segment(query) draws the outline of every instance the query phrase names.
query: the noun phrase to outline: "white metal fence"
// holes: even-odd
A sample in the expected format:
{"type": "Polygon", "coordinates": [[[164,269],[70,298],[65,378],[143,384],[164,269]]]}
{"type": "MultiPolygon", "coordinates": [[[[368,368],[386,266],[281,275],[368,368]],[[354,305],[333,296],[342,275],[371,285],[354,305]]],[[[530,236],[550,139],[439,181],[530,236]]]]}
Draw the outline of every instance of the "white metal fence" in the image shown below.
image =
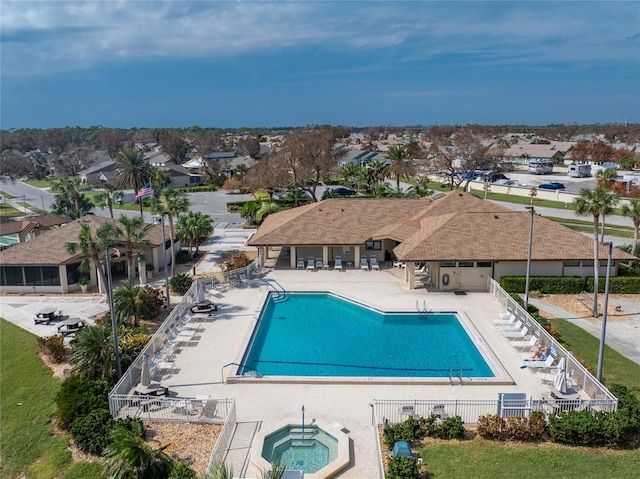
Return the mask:
{"type": "Polygon", "coordinates": [[[226,417],[222,431],[217,440],[214,448],[211,454],[207,468],[207,472],[210,471],[214,464],[223,462],[228,449],[229,449],[237,424],[235,401],[233,401],[229,409],[229,412],[226,417]]]}

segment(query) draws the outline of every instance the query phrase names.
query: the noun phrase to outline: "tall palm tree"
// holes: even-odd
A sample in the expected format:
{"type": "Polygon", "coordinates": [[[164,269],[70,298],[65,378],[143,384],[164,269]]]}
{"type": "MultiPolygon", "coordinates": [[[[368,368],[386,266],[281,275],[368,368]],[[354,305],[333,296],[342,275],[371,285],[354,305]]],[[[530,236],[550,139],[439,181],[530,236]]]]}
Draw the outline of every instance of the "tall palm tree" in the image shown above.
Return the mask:
{"type": "Polygon", "coordinates": [[[187,197],[177,191],[168,189],[164,189],[158,198],[152,200],[151,208],[154,214],[160,214],[167,213],[169,221],[170,231],[171,257],[172,257],[171,266],[171,277],[175,274],[174,270],[175,258],[174,240],[175,236],[174,219],[179,217],[180,215],[189,211],[189,201],[187,197]]]}
{"type": "MultiPolygon", "coordinates": [[[[116,188],[122,189],[129,188],[133,188],[136,192],[146,184],[151,178],[151,165],[145,158],[145,153],[142,149],[126,148],[114,157],[114,161],[118,171],[114,184],[116,188]]],[[[143,216],[142,201],[140,201],[140,215],[143,216]]]]}
{"type": "Polygon", "coordinates": [[[123,191],[115,189],[113,185],[106,183],[102,186],[104,186],[104,191],[101,191],[96,194],[93,201],[96,206],[101,208],[108,207],[110,213],[110,217],[114,219],[113,210],[113,202],[122,199],[123,195],[123,191]]]}
{"type": "Polygon", "coordinates": [[[118,230],[110,223],[103,224],[94,233],[91,221],[81,221],[77,241],[65,243],[65,249],[68,254],[81,254],[83,258],[80,267],[80,271],[89,271],[92,264],[98,273],[99,283],[99,287],[105,292],[107,283],[105,271],[101,261],[106,245],[112,242],[114,238],[118,236],[118,230]]]}
{"type": "Polygon", "coordinates": [[[135,275],[135,254],[141,247],[150,246],[150,241],[147,236],[148,231],[154,225],[144,223],[143,219],[139,217],[132,218],[122,214],[118,220],[118,242],[123,245],[127,259],[128,267],[128,278],[133,279],[135,275]]]}
{"type": "Polygon", "coordinates": [[[634,233],[633,244],[631,252],[632,254],[637,255],[639,254],[638,247],[638,235],[640,227],[640,200],[634,198],[629,200],[628,203],[623,204],[621,210],[623,215],[631,218],[633,222],[634,226],[634,233]]]}
{"type": "Polygon", "coordinates": [[[404,145],[398,145],[390,148],[388,151],[388,155],[391,161],[391,163],[388,168],[388,173],[393,176],[395,176],[396,182],[396,188],[400,189],[400,178],[403,176],[409,176],[414,174],[415,170],[414,166],[410,163],[408,161],[410,157],[410,153],[404,145]]]}
{"type": "Polygon", "coordinates": [[[63,177],[53,182],[50,190],[56,193],[54,203],[52,208],[55,213],[67,216],[72,219],[77,219],[85,215],[93,208],[93,204],[82,191],[82,185],[78,177],[63,177]]]}
{"type": "Polygon", "coordinates": [[[171,176],[169,172],[165,169],[157,167],[152,167],[151,169],[150,176],[151,186],[154,194],[154,198],[158,198],[163,190],[170,184],[171,180],[171,176]]]}
{"type": "Polygon", "coordinates": [[[267,216],[272,213],[276,212],[280,210],[280,206],[276,203],[272,202],[268,202],[264,201],[266,202],[262,202],[260,206],[256,212],[256,221],[261,224],[267,216]]]}
{"type": "Polygon", "coordinates": [[[579,195],[574,201],[576,207],[575,211],[578,216],[593,216],[593,232],[594,254],[594,280],[593,317],[598,317],[598,300],[599,278],[599,253],[598,235],[599,219],[603,212],[607,210],[610,192],[600,185],[593,189],[582,188],[579,192],[579,195]]]}
{"type": "Polygon", "coordinates": [[[196,247],[196,253],[198,252],[199,242],[201,238],[211,235],[213,231],[212,220],[210,216],[199,212],[198,213],[190,212],[185,216],[181,217],[178,221],[178,231],[183,239],[189,241],[189,252],[191,253],[192,247],[195,243],[196,247]]]}
{"type": "Polygon", "coordinates": [[[75,336],[71,341],[72,348],[72,352],[70,361],[73,366],[73,373],[78,376],[92,379],[109,380],[113,379],[115,372],[115,357],[114,353],[111,328],[97,326],[92,326],[77,332],[75,336]]]}
{"type": "Polygon", "coordinates": [[[609,192],[608,203],[605,208],[603,208],[601,216],[602,217],[601,234],[600,242],[604,242],[605,223],[606,216],[612,213],[615,206],[619,201],[619,197],[614,194],[616,174],[615,169],[600,169],[596,174],[598,182],[597,184],[605,189],[609,192]]]}
{"type": "Polygon", "coordinates": [[[172,466],[172,459],[164,452],[164,448],[154,449],[141,438],[124,428],[120,427],[113,432],[113,442],[105,449],[105,459],[103,465],[104,471],[108,479],[165,479],[169,476],[172,466]]]}

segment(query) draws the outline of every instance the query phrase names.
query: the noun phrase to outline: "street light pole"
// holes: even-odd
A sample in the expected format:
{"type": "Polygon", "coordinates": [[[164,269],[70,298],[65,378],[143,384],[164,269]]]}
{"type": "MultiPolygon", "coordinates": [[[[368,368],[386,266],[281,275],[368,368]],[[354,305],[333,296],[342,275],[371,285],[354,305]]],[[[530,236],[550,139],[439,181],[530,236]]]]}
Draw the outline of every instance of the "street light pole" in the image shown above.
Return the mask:
{"type": "Polygon", "coordinates": [[[526,274],[525,292],[524,301],[524,309],[528,312],[529,295],[530,277],[531,257],[532,253],[533,231],[534,207],[530,206],[524,208],[530,211],[530,228],[529,237],[528,252],[526,274]]]}
{"type": "MultiPolygon", "coordinates": [[[[601,382],[603,363],[606,328],[607,314],[610,279],[610,272],[612,257],[613,242],[606,242],[601,244],[608,247],[607,267],[605,285],[605,295],[604,302],[603,321],[599,349],[596,379],[601,382]]],[[[598,285],[594,284],[594,288],[597,294],[598,285]]]]}
{"type": "Polygon", "coordinates": [[[113,337],[116,366],[117,378],[119,380],[122,374],[118,342],[117,323],[116,319],[113,295],[111,266],[109,250],[112,245],[106,245],[106,263],[108,284],[107,287],[107,291],[109,299],[109,304],[113,337]]]}
{"type": "MultiPolygon", "coordinates": [[[[161,215],[162,244],[161,253],[162,253],[164,269],[165,286],[167,307],[167,313],[170,313],[171,309],[170,302],[170,297],[168,275],[168,271],[166,257],[166,249],[165,228],[165,224],[164,219],[166,212],[162,212],[161,215]]],[[[173,249],[173,244],[171,246],[173,249]]]]}

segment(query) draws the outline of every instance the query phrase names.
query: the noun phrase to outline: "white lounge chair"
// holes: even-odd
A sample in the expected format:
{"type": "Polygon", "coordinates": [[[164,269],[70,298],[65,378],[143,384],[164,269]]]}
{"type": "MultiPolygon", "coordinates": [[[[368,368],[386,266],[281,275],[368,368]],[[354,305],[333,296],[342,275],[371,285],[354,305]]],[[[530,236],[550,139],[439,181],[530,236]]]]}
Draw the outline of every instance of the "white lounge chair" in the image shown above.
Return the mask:
{"type": "Polygon", "coordinates": [[[309,257],[307,262],[307,266],[306,269],[309,270],[313,271],[315,268],[315,258],[313,257],[309,257]]]}
{"type": "Polygon", "coordinates": [[[514,331],[503,331],[502,333],[504,337],[509,338],[523,338],[529,334],[529,326],[525,323],[523,323],[522,328],[522,329],[514,331]]]}
{"type": "Polygon", "coordinates": [[[523,364],[520,368],[551,368],[554,364],[557,359],[557,352],[554,347],[549,348],[549,353],[545,360],[529,360],[525,359],[523,364]]]}
{"type": "Polygon", "coordinates": [[[377,257],[375,255],[371,255],[370,258],[370,265],[372,270],[381,270],[377,261],[377,257]]]}
{"type": "Polygon", "coordinates": [[[525,349],[534,347],[537,343],[539,339],[539,332],[534,332],[528,340],[517,340],[511,341],[512,348],[521,349],[525,349]]]}
{"type": "Polygon", "coordinates": [[[369,265],[366,256],[361,256],[360,259],[360,268],[363,270],[369,270],[369,265]]]}
{"type": "Polygon", "coordinates": [[[502,332],[515,331],[516,331],[521,328],[525,321],[525,317],[519,317],[511,324],[507,325],[497,326],[497,329],[502,332]]]}
{"type": "Polygon", "coordinates": [[[504,318],[493,320],[493,324],[497,326],[508,326],[514,324],[517,318],[516,314],[512,312],[510,315],[504,318]]]}
{"type": "Polygon", "coordinates": [[[334,270],[344,271],[343,270],[342,261],[341,256],[337,256],[335,257],[334,270]]]}
{"type": "Polygon", "coordinates": [[[298,258],[297,261],[297,269],[305,269],[305,262],[304,258],[298,258]]]}
{"type": "Polygon", "coordinates": [[[323,269],[323,259],[321,258],[316,258],[315,263],[315,269],[319,271],[323,269]]]}

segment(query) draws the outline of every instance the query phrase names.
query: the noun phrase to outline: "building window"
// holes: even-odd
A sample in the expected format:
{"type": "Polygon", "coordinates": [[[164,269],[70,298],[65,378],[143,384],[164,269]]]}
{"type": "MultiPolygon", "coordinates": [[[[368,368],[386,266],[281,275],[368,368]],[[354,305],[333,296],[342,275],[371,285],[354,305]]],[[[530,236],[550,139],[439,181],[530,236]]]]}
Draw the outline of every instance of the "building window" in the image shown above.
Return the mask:
{"type": "MultiPolygon", "coordinates": [[[[601,267],[605,267],[606,269],[607,265],[607,260],[600,260],[600,263],[599,263],[601,267]]],[[[612,267],[614,266],[614,262],[612,261],[611,265],[612,267]]]]}
{"type": "Polygon", "coordinates": [[[367,241],[366,244],[366,250],[381,250],[382,246],[382,242],[380,241],[367,241]]]}
{"type": "Polygon", "coordinates": [[[594,265],[594,261],[592,260],[584,260],[586,261],[582,261],[582,266],[585,267],[593,267],[594,265]]]}
{"type": "Polygon", "coordinates": [[[42,286],[42,280],[41,271],[40,267],[24,267],[25,275],[25,284],[28,286],[42,286]]]}
{"type": "Polygon", "coordinates": [[[79,270],[81,263],[74,263],[66,265],[67,283],[69,285],[77,283],[78,280],[81,275],[81,273],[79,270]]]}
{"type": "Polygon", "coordinates": [[[43,285],[48,286],[60,286],[59,268],[56,266],[53,267],[42,267],[42,271],[43,285]]]}
{"type": "Polygon", "coordinates": [[[444,268],[449,267],[454,267],[456,266],[456,262],[454,261],[442,261],[444,262],[440,262],[440,266],[444,268]]]}
{"type": "Polygon", "coordinates": [[[488,261],[489,262],[483,261],[485,262],[479,261],[476,264],[478,268],[488,268],[492,267],[492,262],[488,261]]]}
{"type": "Polygon", "coordinates": [[[566,261],[564,261],[564,267],[579,267],[580,265],[580,261],[568,260],[566,261]]]}
{"type": "Polygon", "coordinates": [[[0,285],[5,286],[23,286],[24,282],[22,272],[22,267],[16,266],[2,266],[0,269],[0,285]]]}
{"type": "Polygon", "coordinates": [[[458,263],[458,267],[463,268],[475,267],[474,266],[474,261],[459,261],[458,263]]]}

